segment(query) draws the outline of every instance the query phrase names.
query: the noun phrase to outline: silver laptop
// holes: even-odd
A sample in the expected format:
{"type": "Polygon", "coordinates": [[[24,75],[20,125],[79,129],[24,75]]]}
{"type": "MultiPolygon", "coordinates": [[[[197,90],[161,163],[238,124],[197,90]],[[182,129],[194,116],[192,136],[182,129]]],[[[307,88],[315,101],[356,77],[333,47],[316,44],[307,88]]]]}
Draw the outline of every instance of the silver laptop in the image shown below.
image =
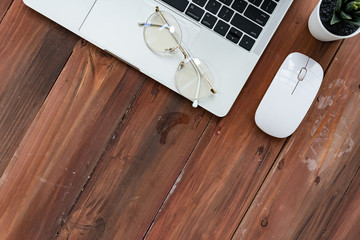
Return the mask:
{"type": "Polygon", "coordinates": [[[166,16],[171,15],[176,19],[181,29],[182,36],[181,41],[193,58],[200,59],[211,72],[212,83],[217,92],[203,98],[198,98],[198,105],[218,116],[226,116],[279,24],[293,0],[24,0],[25,4],[83,38],[120,59],[174,91],[181,94],[176,79],[179,64],[183,59],[181,51],[176,51],[172,54],[160,54],[150,49],[144,38],[144,23],[154,13],[157,5],[161,12],[166,12],[166,16]]]}

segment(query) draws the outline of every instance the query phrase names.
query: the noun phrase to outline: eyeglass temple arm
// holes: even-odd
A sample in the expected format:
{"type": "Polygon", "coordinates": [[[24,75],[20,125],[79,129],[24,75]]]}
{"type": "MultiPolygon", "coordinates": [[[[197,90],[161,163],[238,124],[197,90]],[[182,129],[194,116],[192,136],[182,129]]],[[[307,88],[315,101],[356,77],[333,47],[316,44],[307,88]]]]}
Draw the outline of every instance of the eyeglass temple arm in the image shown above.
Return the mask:
{"type": "Polygon", "coordinates": [[[206,75],[206,73],[205,75],[201,69],[200,69],[194,61],[193,58],[190,58],[190,61],[195,69],[197,69],[197,71],[199,71],[201,76],[202,76],[210,87],[211,92],[214,94],[218,93],[217,92],[210,81],[209,80],[206,75]]]}

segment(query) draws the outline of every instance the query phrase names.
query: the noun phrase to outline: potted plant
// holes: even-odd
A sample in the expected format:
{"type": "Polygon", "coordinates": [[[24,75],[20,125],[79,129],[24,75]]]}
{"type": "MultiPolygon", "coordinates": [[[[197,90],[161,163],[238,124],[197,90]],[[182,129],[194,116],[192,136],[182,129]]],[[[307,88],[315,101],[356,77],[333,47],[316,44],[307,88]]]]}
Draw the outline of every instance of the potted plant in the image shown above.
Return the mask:
{"type": "Polygon", "coordinates": [[[360,0],[320,0],[315,8],[309,18],[308,25],[311,34],[317,39],[321,41],[330,41],[342,39],[347,38],[354,36],[360,32],[360,0]]]}

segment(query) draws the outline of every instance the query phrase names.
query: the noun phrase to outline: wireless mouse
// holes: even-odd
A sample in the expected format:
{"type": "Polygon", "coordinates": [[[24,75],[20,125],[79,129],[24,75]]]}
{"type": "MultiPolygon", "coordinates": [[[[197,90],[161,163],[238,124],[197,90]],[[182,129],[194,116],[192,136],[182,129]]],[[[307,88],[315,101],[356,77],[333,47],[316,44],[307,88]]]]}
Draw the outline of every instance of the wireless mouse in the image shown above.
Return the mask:
{"type": "Polygon", "coordinates": [[[322,68],[319,63],[307,56],[298,52],[294,52],[287,56],[274,78],[272,82],[259,105],[255,115],[255,121],[257,125],[261,130],[270,135],[279,138],[284,138],[290,136],[298,127],[302,121],[315,98],[321,85],[324,73],[322,68]]]}

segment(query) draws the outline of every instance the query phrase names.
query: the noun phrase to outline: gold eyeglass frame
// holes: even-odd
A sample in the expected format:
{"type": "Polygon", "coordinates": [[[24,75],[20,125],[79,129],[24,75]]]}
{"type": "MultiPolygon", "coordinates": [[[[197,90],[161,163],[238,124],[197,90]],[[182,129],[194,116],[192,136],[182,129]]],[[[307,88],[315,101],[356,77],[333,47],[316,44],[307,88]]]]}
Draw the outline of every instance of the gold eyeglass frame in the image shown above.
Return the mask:
{"type": "MultiPolygon", "coordinates": [[[[198,81],[195,98],[193,103],[193,107],[197,107],[198,105],[199,96],[201,81],[203,78],[210,88],[211,93],[216,94],[217,92],[214,87],[213,85],[206,75],[198,66],[194,59],[191,55],[190,51],[187,49],[182,41],[180,36],[178,36],[176,32],[169,31],[177,44],[177,46],[169,49],[165,49],[165,51],[173,52],[177,49],[179,49],[181,53],[182,53],[184,58],[183,59],[180,63],[178,68],[180,68],[181,69],[184,65],[186,60],[190,61],[190,62],[192,66],[195,70],[197,75],[198,81]]],[[[155,9],[155,13],[158,13],[160,17],[169,30],[171,25],[170,25],[163,14],[160,10],[158,6],[156,6],[155,9]]],[[[141,26],[146,26],[144,25],[159,27],[164,27],[163,25],[151,24],[148,23],[150,18],[155,14],[152,14],[147,20],[146,22],[139,22],[140,27],[141,26]]],[[[145,31],[143,32],[145,43],[148,48],[152,50],[152,47],[149,46],[146,40],[145,31]]],[[[179,23],[180,31],[181,29],[180,25],[179,23]]],[[[173,19],[177,22],[175,18],[173,19]]],[[[172,16],[171,14],[167,13],[168,14],[172,16]]]]}

